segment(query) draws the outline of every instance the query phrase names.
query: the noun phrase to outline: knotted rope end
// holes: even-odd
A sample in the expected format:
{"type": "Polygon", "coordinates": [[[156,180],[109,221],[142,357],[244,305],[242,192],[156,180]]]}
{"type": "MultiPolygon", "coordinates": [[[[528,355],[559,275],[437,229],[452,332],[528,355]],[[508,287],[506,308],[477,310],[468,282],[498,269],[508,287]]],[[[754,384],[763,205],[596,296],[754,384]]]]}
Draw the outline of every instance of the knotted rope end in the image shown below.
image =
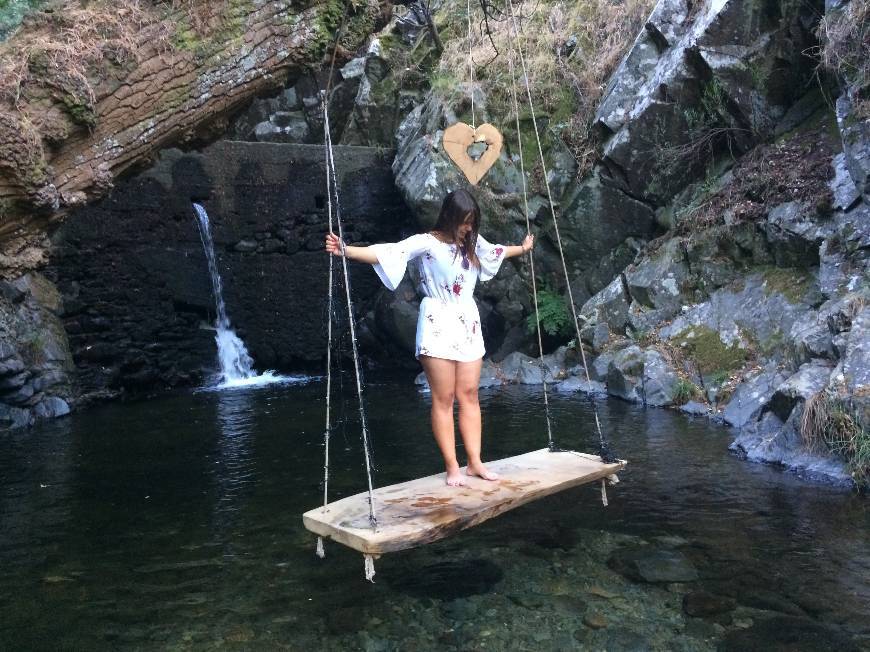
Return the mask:
{"type": "Polygon", "coordinates": [[[365,579],[370,582],[374,583],[375,570],[374,565],[374,556],[366,554],[364,557],[364,563],[365,579]]]}

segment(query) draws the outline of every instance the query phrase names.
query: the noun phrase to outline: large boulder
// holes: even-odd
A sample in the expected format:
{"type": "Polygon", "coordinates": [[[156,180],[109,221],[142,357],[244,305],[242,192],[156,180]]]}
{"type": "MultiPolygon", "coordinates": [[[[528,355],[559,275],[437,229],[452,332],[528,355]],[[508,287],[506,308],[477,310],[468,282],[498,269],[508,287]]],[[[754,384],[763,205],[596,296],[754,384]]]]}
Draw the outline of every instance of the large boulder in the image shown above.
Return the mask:
{"type": "Polygon", "coordinates": [[[780,465],[788,470],[811,480],[827,482],[844,486],[850,486],[854,483],[843,461],[809,451],[804,445],[799,431],[800,417],[803,409],[798,409],[784,422],[772,411],[767,411],[756,421],[752,421],[739,432],[729,448],[740,456],[754,462],[780,465]]]}
{"type": "Polygon", "coordinates": [[[642,397],[645,404],[655,406],[665,406],[674,404],[675,394],[680,378],[671,365],[660,352],[654,349],[644,351],[644,359],[642,389],[642,397]]]}
{"type": "Polygon", "coordinates": [[[717,130],[729,136],[705,143],[734,150],[747,149],[759,138],[768,137],[813,72],[812,62],[801,54],[814,43],[812,14],[821,12],[822,6],[791,4],[773,19],[760,4],[732,2],[706,3],[697,11],[687,0],[664,0],[659,2],[626,58],[612,78],[596,115],[597,126],[604,137],[604,161],[611,183],[627,191],[633,197],[659,205],[703,173],[704,161],[697,148],[717,130]]]}
{"type": "MultiPolygon", "coordinates": [[[[396,128],[402,120],[422,99],[422,95],[408,79],[396,79],[400,72],[395,70],[397,50],[405,49],[393,38],[373,38],[364,56],[353,60],[345,68],[353,64],[353,68],[346,73],[343,68],[343,78],[353,73],[358,80],[355,96],[341,138],[342,144],[355,145],[382,145],[392,147],[395,142],[396,128]]],[[[390,29],[389,25],[382,34],[390,29]]]]}
{"type": "Polygon", "coordinates": [[[820,392],[827,386],[833,370],[833,366],[830,362],[822,360],[815,360],[804,364],[793,374],[776,388],[767,406],[782,421],[786,421],[795,409],[820,392]]]}
{"type": "Polygon", "coordinates": [[[832,164],[834,171],[834,175],[830,183],[830,187],[833,197],[833,208],[845,211],[851,208],[860,197],[861,194],[852,178],[847,166],[845,154],[841,152],[834,157],[832,164]]]}
{"type": "Polygon", "coordinates": [[[752,348],[759,349],[768,357],[783,357],[790,353],[786,337],[795,322],[813,308],[811,303],[817,300],[818,288],[812,275],[789,270],[770,269],[762,273],[749,274],[741,287],[728,287],[717,290],[704,302],[696,305],[658,330],[659,337],[692,349],[699,364],[706,373],[728,370],[742,363],[735,347],[747,352],[752,348]],[[700,344],[711,333],[717,334],[721,347],[713,341],[700,344]]]}
{"type": "Polygon", "coordinates": [[[635,344],[616,352],[609,363],[606,381],[608,392],[612,395],[631,401],[641,401],[642,391],[641,385],[644,371],[644,364],[645,358],[644,351],[635,344]]]}
{"type": "Polygon", "coordinates": [[[624,334],[626,326],[629,322],[629,305],[631,300],[625,289],[625,284],[621,275],[615,278],[610,284],[585,302],[580,310],[580,314],[586,322],[597,323],[606,323],[611,331],[624,334]]]}
{"type": "Polygon", "coordinates": [[[658,310],[657,317],[662,321],[676,315],[685,301],[683,290],[690,271],[683,258],[682,239],[675,238],[668,241],[651,256],[634,265],[629,266],[625,273],[626,284],[631,297],[643,306],[658,310]]]}
{"type": "Polygon", "coordinates": [[[817,265],[819,261],[819,247],[831,230],[828,224],[820,224],[807,206],[801,202],[794,201],[775,206],[769,211],[765,226],[767,239],[771,246],[777,265],[784,267],[808,267],[817,265]]]}
{"type": "Polygon", "coordinates": [[[853,291],[870,282],[870,203],[859,202],[847,211],[836,211],[832,221],[832,235],[822,243],[819,252],[820,263],[819,278],[821,290],[828,297],[836,297],[844,293],[853,291]]]}
{"type": "MultiPolygon", "coordinates": [[[[582,181],[571,185],[560,202],[559,218],[561,239],[566,258],[583,282],[579,296],[574,299],[579,303],[591,294],[597,292],[623,267],[635,256],[631,243],[648,240],[656,234],[656,224],[654,212],[649,206],[635,199],[613,186],[602,183],[598,168],[593,173],[582,181]],[[606,274],[599,274],[597,268],[603,264],[607,265],[606,274]],[[620,254],[613,260],[612,253],[620,254]]],[[[547,215],[542,231],[550,240],[555,241],[552,232],[552,222],[547,215]]]]}

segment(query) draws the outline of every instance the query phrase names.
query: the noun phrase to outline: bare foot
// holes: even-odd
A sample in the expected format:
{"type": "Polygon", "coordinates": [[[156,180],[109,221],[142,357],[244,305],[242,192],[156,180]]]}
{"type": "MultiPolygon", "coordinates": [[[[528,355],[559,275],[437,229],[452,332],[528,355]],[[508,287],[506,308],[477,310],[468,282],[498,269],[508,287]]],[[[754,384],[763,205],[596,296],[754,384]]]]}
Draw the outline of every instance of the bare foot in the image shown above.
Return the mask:
{"type": "Polygon", "coordinates": [[[466,469],[466,475],[479,477],[485,480],[494,481],[500,478],[499,474],[490,471],[481,463],[474,464],[469,464],[466,469]]]}
{"type": "Polygon", "coordinates": [[[447,471],[446,480],[446,485],[456,487],[465,486],[466,484],[465,480],[461,477],[460,471],[457,466],[455,469],[447,471]]]}

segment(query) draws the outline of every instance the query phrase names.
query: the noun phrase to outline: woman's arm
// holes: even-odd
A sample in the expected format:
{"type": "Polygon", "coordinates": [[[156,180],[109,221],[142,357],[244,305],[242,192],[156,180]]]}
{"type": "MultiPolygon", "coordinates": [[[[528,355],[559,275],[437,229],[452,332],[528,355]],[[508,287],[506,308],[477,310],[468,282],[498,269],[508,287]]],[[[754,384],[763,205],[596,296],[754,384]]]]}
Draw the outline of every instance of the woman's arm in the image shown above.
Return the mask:
{"type": "Polygon", "coordinates": [[[523,255],[525,253],[531,250],[534,245],[534,236],[529,234],[524,239],[522,245],[508,246],[505,247],[505,258],[509,258],[523,255]]]}
{"type": "MultiPolygon", "coordinates": [[[[343,249],[347,258],[356,261],[371,264],[378,264],[378,259],[374,251],[368,246],[354,246],[344,245],[343,249]]],[[[333,233],[327,233],[325,243],[325,248],[327,252],[338,257],[342,255],[342,247],[339,239],[337,235],[333,233]]]]}

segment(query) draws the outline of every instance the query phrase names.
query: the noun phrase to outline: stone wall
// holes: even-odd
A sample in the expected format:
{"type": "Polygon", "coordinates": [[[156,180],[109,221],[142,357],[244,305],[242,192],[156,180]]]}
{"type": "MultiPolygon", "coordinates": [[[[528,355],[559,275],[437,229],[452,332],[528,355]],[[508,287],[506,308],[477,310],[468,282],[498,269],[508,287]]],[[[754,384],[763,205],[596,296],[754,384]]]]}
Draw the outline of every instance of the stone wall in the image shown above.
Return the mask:
{"type": "MultiPolygon", "coordinates": [[[[167,149],[152,168],[122,183],[104,200],[79,210],[54,234],[51,261],[45,272],[60,290],[63,298],[62,321],[68,333],[81,397],[86,398],[200,383],[217,365],[213,336],[214,302],[192,202],[203,203],[209,214],[228,312],[234,327],[245,342],[259,370],[320,370],[324,356],[328,258],[321,251],[327,222],[322,146],[246,143],[222,141],[196,154],[167,149]]],[[[395,240],[406,233],[408,211],[393,185],[390,153],[373,148],[343,147],[337,149],[343,213],[349,242],[395,240]]],[[[381,284],[370,270],[351,265],[352,287],[360,315],[372,308],[381,284]]],[[[368,355],[390,359],[392,350],[380,348],[378,337],[369,337],[368,355]]]]}

